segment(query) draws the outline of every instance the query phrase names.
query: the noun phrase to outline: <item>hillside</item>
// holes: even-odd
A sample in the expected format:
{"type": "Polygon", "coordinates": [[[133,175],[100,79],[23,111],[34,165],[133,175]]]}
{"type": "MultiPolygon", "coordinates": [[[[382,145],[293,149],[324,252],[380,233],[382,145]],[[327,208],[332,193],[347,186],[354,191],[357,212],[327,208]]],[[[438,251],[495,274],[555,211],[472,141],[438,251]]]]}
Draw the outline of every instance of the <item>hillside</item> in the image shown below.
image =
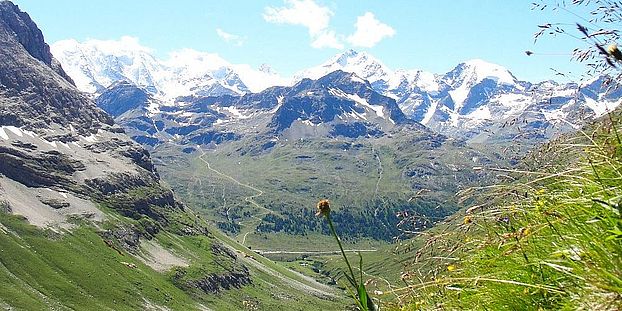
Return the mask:
{"type": "Polygon", "coordinates": [[[51,54],[41,32],[27,14],[8,1],[1,1],[0,7],[0,174],[0,308],[23,310],[46,309],[60,310],[93,309],[133,310],[140,309],[168,310],[255,309],[287,310],[332,309],[345,305],[339,292],[296,274],[275,264],[220,234],[184,205],[161,180],[148,152],[129,138],[119,126],[89,98],[78,90],[51,54]]]}
{"type": "Polygon", "coordinates": [[[405,285],[384,293],[389,296],[398,295],[402,305],[394,308],[425,309],[457,309],[467,305],[472,309],[516,310],[520,309],[571,310],[619,310],[622,306],[620,277],[621,273],[620,218],[620,111],[603,118],[574,134],[566,135],[531,152],[517,168],[504,170],[488,168],[507,175],[510,181],[486,187],[473,188],[461,194],[465,197],[474,198],[476,203],[450,218],[447,222],[412,242],[414,259],[408,263],[402,278],[405,285]]]}

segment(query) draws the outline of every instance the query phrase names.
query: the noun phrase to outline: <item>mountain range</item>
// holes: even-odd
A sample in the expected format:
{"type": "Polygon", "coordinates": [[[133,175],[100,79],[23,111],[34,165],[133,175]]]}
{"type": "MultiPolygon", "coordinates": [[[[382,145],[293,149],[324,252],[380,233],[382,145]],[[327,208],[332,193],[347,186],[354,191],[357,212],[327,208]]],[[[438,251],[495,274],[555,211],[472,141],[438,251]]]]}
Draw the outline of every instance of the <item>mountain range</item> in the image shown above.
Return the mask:
{"type": "Polygon", "coordinates": [[[187,50],[175,53],[166,61],[158,60],[131,38],[124,38],[119,41],[100,41],[92,40],[82,43],[71,40],[57,42],[52,47],[52,51],[76,82],[81,90],[98,96],[115,82],[127,81],[146,91],[159,101],[171,106],[178,97],[197,96],[201,97],[227,95],[238,96],[260,92],[274,86],[293,86],[305,79],[316,80],[336,70],[352,73],[370,83],[373,90],[380,94],[394,99],[407,118],[420,123],[439,133],[452,137],[480,142],[522,140],[529,142],[540,142],[581,125],[587,120],[600,116],[618,106],[620,89],[616,83],[610,83],[606,77],[599,77],[581,84],[550,81],[538,82],[520,81],[504,67],[477,59],[464,62],[445,74],[435,74],[419,70],[392,70],[368,53],[348,50],[315,67],[303,70],[290,78],[283,78],[264,65],[256,70],[247,65],[233,65],[216,55],[187,50]]]}

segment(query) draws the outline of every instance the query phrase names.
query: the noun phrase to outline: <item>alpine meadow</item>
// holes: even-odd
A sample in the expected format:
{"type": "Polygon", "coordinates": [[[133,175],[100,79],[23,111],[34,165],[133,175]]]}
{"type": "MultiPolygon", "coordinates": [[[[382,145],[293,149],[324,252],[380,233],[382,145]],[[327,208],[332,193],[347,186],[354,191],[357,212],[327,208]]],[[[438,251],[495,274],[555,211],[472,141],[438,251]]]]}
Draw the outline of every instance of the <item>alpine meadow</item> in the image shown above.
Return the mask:
{"type": "Polygon", "coordinates": [[[430,1],[281,0],[243,1],[74,1],[0,0],[0,309],[5,310],[485,310],[622,310],[622,54],[621,50],[622,0],[541,0],[518,2],[452,0],[430,1]]]}

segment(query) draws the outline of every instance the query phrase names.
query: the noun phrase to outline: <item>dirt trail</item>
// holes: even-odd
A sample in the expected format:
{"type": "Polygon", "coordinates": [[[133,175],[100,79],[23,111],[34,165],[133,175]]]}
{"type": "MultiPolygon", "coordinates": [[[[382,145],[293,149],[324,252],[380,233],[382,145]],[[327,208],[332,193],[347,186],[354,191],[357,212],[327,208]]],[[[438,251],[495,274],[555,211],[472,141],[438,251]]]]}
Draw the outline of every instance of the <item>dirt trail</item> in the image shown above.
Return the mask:
{"type": "MultiPolygon", "coordinates": [[[[330,251],[292,251],[272,250],[253,250],[261,255],[274,254],[298,254],[317,255],[321,255],[340,254],[340,250],[330,251]]],[[[376,249],[352,249],[348,250],[344,250],[344,252],[349,253],[355,253],[362,252],[360,253],[369,252],[376,252],[376,249]]]]}
{"type": "MultiPolygon", "coordinates": [[[[242,235],[242,239],[241,244],[245,245],[248,234],[253,233],[261,221],[261,217],[274,212],[264,207],[256,202],[255,199],[263,195],[264,191],[253,186],[239,181],[231,176],[221,172],[213,168],[209,162],[203,158],[206,154],[204,150],[201,150],[202,154],[197,157],[200,161],[204,163],[209,170],[218,175],[224,178],[229,180],[237,185],[251,190],[257,193],[253,194],[255,195],[248,196],[244,198],[244,201],[249,203],[260,211],[260,212],[251,216],[252,220],[241,222],[239,222],[240,225],[248,228],[248,231],[244,233],[239,233],[242,235]]],[[[227,210],[227,216],[229,219],[229,211],[231,207],[227,210]]],[[[224,188],[223,188],[223,201],[225,197],[224,188]]]]}

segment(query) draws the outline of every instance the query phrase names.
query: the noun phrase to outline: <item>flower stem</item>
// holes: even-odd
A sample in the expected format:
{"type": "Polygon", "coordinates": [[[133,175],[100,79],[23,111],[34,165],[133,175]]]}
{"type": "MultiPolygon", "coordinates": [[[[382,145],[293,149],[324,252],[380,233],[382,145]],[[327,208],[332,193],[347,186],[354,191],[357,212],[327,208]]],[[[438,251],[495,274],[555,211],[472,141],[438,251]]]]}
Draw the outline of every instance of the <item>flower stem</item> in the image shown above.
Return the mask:
{"type": "MultiPolygon", "coordinates": [[[[356,283],[355,275],[354,274],[350,264],[342,246],[341,242],[334,228],[332,220],[329,212],[326,216],[330,228],[333,235],[337,241],[338,245],[346,263],[353,281],[356,283]]],[[[356,288],[359,286],[356,284],[351,284],[356,288]]]]}

